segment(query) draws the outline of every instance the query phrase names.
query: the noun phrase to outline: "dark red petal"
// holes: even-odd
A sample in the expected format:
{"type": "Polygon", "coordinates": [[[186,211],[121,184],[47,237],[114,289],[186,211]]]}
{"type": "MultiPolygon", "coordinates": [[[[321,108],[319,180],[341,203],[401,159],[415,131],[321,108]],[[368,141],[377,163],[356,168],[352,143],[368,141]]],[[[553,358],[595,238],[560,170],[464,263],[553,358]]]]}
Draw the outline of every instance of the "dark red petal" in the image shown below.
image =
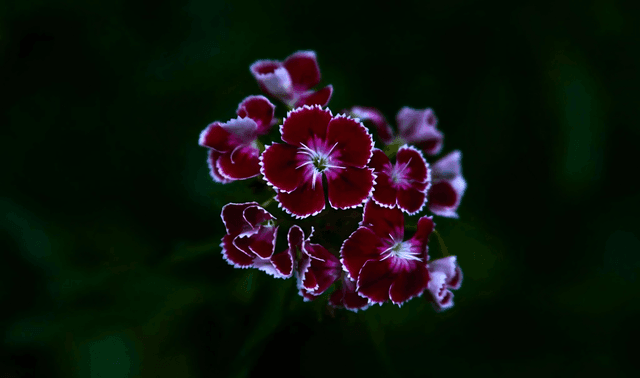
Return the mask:
{"type": "Polygon", "coordinates": [[[426,194],[422,191],[418,190],[413,187],[410,187],[406,189],[402,188],[398,190],[397,197],[397,203],[400,209],[406,212],[410,215],[413,215],[421,211],[423,207],[426,203],[426,194]]]}
{"type": "Polygon", "coordinates": [[[255,121],[249,118],[236,118],[224,123],[215,122],[209,125],[200,135],[199,144],[206,147],[212,148],[220,152],[229,152],[241,145],[250,143],[257,138],[257,125],[255,121]]]}
{"type": "Polygon", "coordinates": [[[372,169],[367,168],[363,169],[348,167],[343,169],[333,169],[329,172],[325,172],[327,179],[329,204],[334,208],[345,209],[355,207],[360,205],[372,194],[375,177],[372,169]]]}
{"type": "Polygon", "coordinates": [[[315,215],[321,212],[325,207],[324,189],[323,188],[321,174],[316,177],[315,189],[312,185],[311,181],[305,181],[296,189],[290,193],[280,192],[277,194],[276,199],[284,210],[295,217],[300,219],[315,215]]]}
{"type": "Polygon", "coordinates": [[[327,141],[329,146],[333,146],[338,143],[331,156],[342,164],[339,165],[345,165],[360,168],[367,166],[372,155],[373,145],[373,141],[371,136],[364,125],[346,116],[340,115],[333,118],[329,123],[327,130],[327,141]]]}
{"type": "Polygon", "coordinates": [[[226,184],[231,182],[235,180],[225,178],[219,171],[217,166],[217,162],[222,154],[210,148],[207,161],[209,169],[210,175],[214,181],[222,184],[226,184]]]}
{"type": "Polygon", "coordinates": [[[296,225],[290,227],[287,238],[288,242],[288,248],[295,252],[296,248],[302,251],[302,244],[304,240],[304,234],[301,228],[296,225]]]}
{"type": "Polygon", "coordinates": [[[418,221],[417,228],[416,232],[411,239],[406,242],[411,244],[413,251],[419,251],[418,257],[420,257],[423,262],[428,260],[428,240],[435,227],[432,217],[423,216],[418,221]]]}
{"type": "Polygon", "coordinates": [[[259,204],[255,202],[248,202],[246,203],[229,203],[223,206],[221,213],[221,217],[227,232],[227,234],[234,236],[244,233],[251,230],[257,231],[258,230],[248,223],[244,215],[244,210],[253,206],[259,206],[259,204]]]}
{"type": "Polygon", "coordinates": [[[383,245],[379,237],[371,230],[365,227],[360,227],[344,241],[340,251],[341,257],[341,261],[352,280],[356,280],[363,265],[369,260],[379,260],[383,249],[383,245]]]}
{"type": "Polygon", "coordinates": [[[376,179],[376,183],[373,194],[373,198],[379,205],[392,208],[396,205],[397,190],[393,186],[389,177],[386,173],[378,173],[376,179]]]}
{"type": "Polygon", "coordinates": [[[387,240],[392,239],[396,241],[402,241],[404,236],[404,217],[401,210],[397,208],[391,209],[382,207],[373,201],[368,201],[364,209],[363,222],[362,220],[361,225],[369,228],[380,238],[387,240]]]}
{"type": "Polygon", "coordinates": [[[306,106],[300,107],[288,113],[287,117],[281,127],[282,140],[289,144],[297,147],[303,144],[308,145],[309,141],[316,139],[324,140],[327,132],[327,128],[332,117],[331,112],[327,109],[323,109],[317,106],[306,106]]]}
{"type": "Polygon", "coordinates": [[[271,261],[274,267],[278,272],[282,276],[279,278],[288,278],[292,276],[293,272],[294,260],[294,256],[292,250],[286,249],[288,250],[283,251],[272,256],[271,261]]]}
{"type": "Polygon", "coordinates": [[[345,308],[353,311],[362,310],[366,309],[369,304],[369,300],[357,294],[356,289],[356,282],[352,280],[345,276],[343,276],[343,281],[342,292],[344,292],[344,296],[342,302],[345,308]]]}
{"type": "Polygon", "coordinates": [[[340,275],[340,261],[323,247],[319,244],[305,243],[305,249],[311,257],[316,257],[311,259],[309,270],[314,276],[318,286],[312,291],[314,295],[319,295],[329,288],[329,287],[340,275]]]}
{"type": "MultiPolygon", "coordinates": [[[[466,182],[462,176],[460,175],[451,180],[437,182],[434,186],[439,186],[434,192],[433,203],[429,203],[429,209],[435,214],[446,217],[458,218],[457,209],[466,189],[466,182]],[[455,194],[455,201],[453,204],[450,198],[454,197],[448,190],[452,189],[455,194]],[[438,185],[444,183],[448,183],[449,185],[446,193],[443,189],[446,187],[438,185]]],[[[432,193],[429,189],[430,202],[432,193]]]]}
{"type": "Polygon", "coordinates": [[[228,153],[221,155],[217,162],[217,169],[220,174],[227,179],[237,180],[246,179],[257,176],[260,172],[259,157],[259,150],[254,147],[245,145],[239,147],[231,153],[228,153]]]}
{"type": "Polygon", "coordinates": [[[374,108],[368,107],[360,107],[356,106],[351,109],[350,112],[353,116],[358,118],[362,121],[371,121],[376,128],[378,135],[383,142],[383,143],[388,144],[393,141],[393,131],[382,113],[378,110],[374,108]]]}
{"type": "Polygon", "coordinates": [[[234,237],[230,235],[225,235],[222,239],[221,245],[223,258],[231,265],[237,268],[247,268],[253,265],[253,258],[249,256],[245,253],[239,250],[234,246],[233,241],[234,237]]]}
{"type": "Polygon", "coordinates": [[[266,226],[260,226],[258,232],[250,236],[251,242],[249,246],[250,251],[254,253],[263,259],[267,259],[271,257],[275,251],[276,236],[278,227],[266,226]]]}
{"type": "Polygon", "coordinates": [[[271,123],[274,117],[275,107],[266,97],[259,95],[257,96],[250,96],[244,99],[239,105],[236,114],[242,118],[248,117],[254,120],[257,125],[257,133],[260,135],[267,133],[271,127],[271,123]]]}
{"type": "Polygon", "coordinates": [[[330,296],[329,300],[329,304],[334,307],[344,307],[343,303],[343,299],[344,295],[343,290],[335,290],[330,296]]]}
{"type": "Polygon", "coordinates": [[[320,82],[320,71],[317,62],[315,52],[311,51],[300,51],[289,56],[284,62],[284,66],[288,71],[295,90],[302,91],[309,89],[320,82]]]}
{"type": "Polygon", "coordinates": [[[297,148],[289,145],[275,143],[266,147],[260,158],[262,167],[261,172],[268,184],[272,185],[278,189],[290,192],[297,188],[301,183],[303,179],[303,170],[296,169],[298,165],[296,156],[297,154],[297,148]]]}
{"type": "Polygon", "coordinates": [[[429,178],[429,171],[427,162],[420,152],[416,149],[407,145],[403,145],[398,151],[396,157],[396,164],[401,164],[406,167],[404,171],[403,170],[404,176],[413,182],[425,183],[429,178]]]}
{"type": "Polygon", "coordinates": [[[368,298],[373,302],[380,303],[384,302],[389,299],[390,288],[396,277],[396,275],[391,272],[390,265],[390,259],[379,261],[370,260],[365,263],[360,272],[357,282],[357,289],[360,294],[368,298]]]}
{"type": "Polygon", "coordinates": [[[390,288],[390,298],[394,304],[400,304],[414,297],[421,295],[427,286],[429,279],[429,274],[425,265],[421,264],[411,271],[403,271],[402,273],[398,274],[390,288]]]}
{"type": "Polygon", "coordinates": [[[252,64],[250,68],[251,73],[257,81],[261,89],[265,92],[284,101],[285,101],[291,98],[293,94],[293,88],[291,78],[287,70],[280,61],[260,60],[252,64]]]}
{"type": "Polygon", "coordinates": [[[450,207],[455,205],[457,201],[457,194],[455,190],[452,186],[448,181],[442,181],[432,185],[428,192],[429,196],[429,200],[430,206],[446,207],[450,207]]]}
{"type": "Polygon", "coordinates": [[[305,105],[315,105],[326,106],[329,102],[333,92],[333,88],[332,85],[329,85],[317,91],[309,91],[301,94],[299,98],[295,104],[295,107],[299,107],[305,105]]]}
{"type": "Polygon", "coordinates": [[[202,146],[212,148],[220,152],[230,152],[234,147],[238,145],[237,140],[233,140],[230,133],[222,127],[222,122],[215,122],[208,125],[201,133],[199,139],[199,145],[202,146]]]}
{"type": "Polygon", "coordinates": [[[263,208],[257,204],[244,209],[243,214],[245,221],[253,227],[258,227],[263,223],[269,220],[276,219],[272,215],[263,208]]]}
{"type": "Polygon", "coordinates": [[[385,153],[379,149],[375,148],[373,150],[372,156],[368,165],[375,170],[376,173],[383,172],[387,172],[391,170],[391,164],[389,159],[385,153]]]}

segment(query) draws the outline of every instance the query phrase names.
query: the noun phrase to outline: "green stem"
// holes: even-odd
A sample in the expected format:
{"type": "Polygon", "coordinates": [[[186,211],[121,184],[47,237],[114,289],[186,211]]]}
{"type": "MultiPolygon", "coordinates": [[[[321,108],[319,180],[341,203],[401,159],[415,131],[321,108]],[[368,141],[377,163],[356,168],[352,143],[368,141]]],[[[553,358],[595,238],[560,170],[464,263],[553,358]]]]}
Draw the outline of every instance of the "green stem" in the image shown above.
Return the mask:
{"type": "Polygon", "coordinates": [[[448,250],[442,237],[437,230],[434,230],[434,233],[438,239],[439,243],[443,256],[444,257],[450,256],[449,255],[448,250]]]}

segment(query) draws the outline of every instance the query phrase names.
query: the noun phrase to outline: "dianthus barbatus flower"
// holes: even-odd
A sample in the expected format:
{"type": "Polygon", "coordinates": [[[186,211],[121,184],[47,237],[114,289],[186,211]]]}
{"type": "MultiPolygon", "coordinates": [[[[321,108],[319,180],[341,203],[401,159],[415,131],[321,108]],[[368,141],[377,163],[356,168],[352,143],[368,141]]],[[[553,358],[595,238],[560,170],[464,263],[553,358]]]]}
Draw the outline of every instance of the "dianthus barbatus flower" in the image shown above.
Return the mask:
{"type": "Polygon", "coordinates": [[[255,202],[246,203],[229,203],[222,208],[221,217],[225,226],[227,233],[222,239],[221,243],[223,258],[230,264],[237,268],[246,268],[253,267],[261,270],[277,278],[287,278],[292,276],[294,263],[294,253],[289,249],[274,255],[278,226],[273,224],[274,217],[255,202]]]}
{"type": "Polygon", "coordinates": [[[432,165],[432,176],[433,184],[428,192],[429,210],[435,214],[446,217],[457,218],[457,209],[466,189],[467,184],[461,173],[461,152],[457,150],[445,156],[432,165]]]}
{"type": "Polygon", "coordinates": [[[384,207],[392,208],[397,205],[400,209],[412,215],[421,211],[426,201],[426,194],[431,182],[429,166],[419,150],[405,144],[398,151],[396,155],[396,161],[393,165],[383,151],[375,148],[369,166],[375,169],[376,183],[373,195],[374,201],[384,207]]]}
{"type": "Polygon", "coordinates": [[[304,105],[316,105],[326,106],[330,99],[334,88],[329,85],[317,91],[310,90],[320,82],[320,72],[314,51],[300,51],[291,55],[283,62],[272,60],[259,60],[251,65],[250,70],[264,92],[279,99],[290,107],[298,107],[304,105]]]}
{"type": "Polygon", "coordinates": [[[306,301],[312,300],[327,290],[330,286],[340,275],[340,263],[338,259],[321,245],[309,242],[313,232],[313,227],[309,236],[306,239],[302,230],[299,226],[295,225],[290,228],[288,236],[289,249],[295,251],[299,251],[299,256],[296,270],[297,282],[299,293],[306,301]]]}
{"type": "Polygon", "coordinates": [[[457,263],[455,255],[439,259],[429,262],[428,267],[431,276],[431,280],[428,285],[428,290],[435,308],[439,310],[443,310],[453,306],[453,293],[449,290],[456,290],[460,288],[462,281],[462,272],[457,263]]]}
{"type": "Polygon", "coordinates": [[[265,96],[249,96],[242,101],[236,111],[238,118],[222,123],[217,121],[207,126],[200,135],[199,145],[210,148],[208,160],[211,176],[216,182],[227,183],[231,181],[253,177],[259,175],[259,156],[260,152],[256,143],[257,137],[267,133],[272,125],[275,107],[265,96]]]}
{"type": "Polygon", "coordinates": [[[356,282],[352,280],[343,271],[341,278],[342,286],[340,289],[336,289],[331,295],[329,299],[329,304],[334,307],[343,307],[346,309],[356,312],[359,310],[366,310],[369,306],[369,300],[366,298],[359,295],[356,290],[356,282]]]}
{"type": "Polygon", "coordinates": [[[333,116],[329,109],[324,109],[317,105],[313,106],[306,105],[289,112],[280,129],[284,144],[277,143],[267,146],[260,158],[262,167],[261,171],[267,183],[279,190],[276,198],[282,208],[297,218],[303,218],[317,214],[325,208],[325,201],[322,177],[326,176],[329,202],[333,208],[344,209],[360,206],[371,194],[375,180],[373,169],[366,167],[372,155],[373,143],[371,136],[362,124],[344,115],[333,116]]]}
{"type": "Polygon", "coordinates": [[[381,139],[385,144],[389,144],[393,142],[395,138],[398,138],[400,143],[414,144],[424,151],[427,155],[436,155],[441,151],[443,144],[443,134],[437,128],[437,119],[432,109],[428,108],[426,109],[418,110],[407,107],[403,107],[396,116],[398,131],[396,136],[384,117],[380,111],[374,108],[360,107],[353,107],[350,111],[351,115],[359,118],[363,121],[370,121],[374,124],[381,139]]]}
{"type": "Polygon", "coordinates": [[[427,246],[429,236],[435,227],[431,217],[423,217],[419,219],[416,234],[410,239],[404,242],[404,217],[402,211],[397,208],[392,209],[381,207],[373,201],[368,201],[365,206],[363,218],[361,225],[343,244],[341,250],[342,262],[345,270],[352,279],[356,281],[358,293],[376,303],[382,303],[390,299],[394,304],[401,304],[414,297],[421,295],[427,286],[430,278],[426,263],[428,259],[427,246]]]}

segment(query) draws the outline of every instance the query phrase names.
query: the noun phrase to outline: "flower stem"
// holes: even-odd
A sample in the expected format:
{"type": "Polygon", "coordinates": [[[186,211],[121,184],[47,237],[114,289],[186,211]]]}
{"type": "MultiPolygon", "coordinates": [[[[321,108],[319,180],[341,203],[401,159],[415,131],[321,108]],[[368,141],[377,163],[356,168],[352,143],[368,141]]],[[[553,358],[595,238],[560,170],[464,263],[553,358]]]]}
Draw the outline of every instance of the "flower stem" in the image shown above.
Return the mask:
{"type": "Polygon", "coordinates": [[[449,256],[448,250],[442,237],[437,230],[434,229],[434,233],[438,239],[441,251],[443,255],[443,257],[445,257],[449,256]]]}

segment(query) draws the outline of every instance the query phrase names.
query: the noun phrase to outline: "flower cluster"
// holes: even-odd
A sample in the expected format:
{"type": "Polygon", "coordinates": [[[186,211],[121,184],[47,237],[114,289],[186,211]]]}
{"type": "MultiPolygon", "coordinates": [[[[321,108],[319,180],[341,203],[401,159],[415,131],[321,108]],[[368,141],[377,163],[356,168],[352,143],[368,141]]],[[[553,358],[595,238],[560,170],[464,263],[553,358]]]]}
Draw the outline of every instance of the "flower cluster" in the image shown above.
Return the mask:
{"type": "Polygon", "coordinates": [[[221,243],[223,259],[236,268],[257,268],[276,278],[296,277],[298,292],[307,302],[329,292],[329,305],[355,311],[366,309],[372,304],[390,302],[399,305],[423,294],[439,311],[453,306],[452,290],[459,289],[463,275],[454,255],[431,260],[428,251],[428,240],[435,231],[433,216],[420,216],[415,226],[406,226],[416,231],[405,241],[405,217],[420,214],[426,207],[433,215],[454,218],[467,185],[460,168],[461,153],[457,149],[430,165],[425,157],[439,154],[443,148],[443,134],[438,128],[434,110],[403,107],[396,116],[397,128],[388,123],[383,114],[374,108],[356,106],[336,115],[327,107],[333,92],[331,84],[318,89],[321,79],[315,52],[301,50],[282,61],[260,60],[251,65],[250,71],[265,94],[282,102],[289,111],[283,119],[275,117],[276,106],[266,97],[259,95],[250,96],[241,101],[232,120],[210,123],[200,134],[199,144],[209,149],[208,162],[211,176],[215,182],[222,184],[253,178],[257,198],[269,195],[264,205],[257,202],[231,203],[224,206],[221,215],[226,231],[221,243]],[[288,228],[285,241],[277,247],[279,227],[288,228]],[[272,203],[277,203],[277,209],[265,210],[272,203]]]}

